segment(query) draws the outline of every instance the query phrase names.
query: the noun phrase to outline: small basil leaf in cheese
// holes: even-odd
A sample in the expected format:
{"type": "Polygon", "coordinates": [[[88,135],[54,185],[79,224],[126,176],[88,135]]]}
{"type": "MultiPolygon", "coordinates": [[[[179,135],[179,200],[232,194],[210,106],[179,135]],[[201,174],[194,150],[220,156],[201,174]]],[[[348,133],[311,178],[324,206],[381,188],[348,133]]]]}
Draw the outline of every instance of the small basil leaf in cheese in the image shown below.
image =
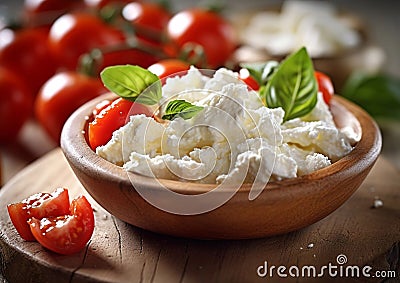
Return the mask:
{"type": "Polygon", "coordinates": [[[174,100],[169,102],[166,108],[165,113],[162,117],[162,119],[167,120],[172,120],[177,117],[180,117],[186,120],[191,118],[201,111],[204,107],[194,105],[184,100],[174,100]]]}

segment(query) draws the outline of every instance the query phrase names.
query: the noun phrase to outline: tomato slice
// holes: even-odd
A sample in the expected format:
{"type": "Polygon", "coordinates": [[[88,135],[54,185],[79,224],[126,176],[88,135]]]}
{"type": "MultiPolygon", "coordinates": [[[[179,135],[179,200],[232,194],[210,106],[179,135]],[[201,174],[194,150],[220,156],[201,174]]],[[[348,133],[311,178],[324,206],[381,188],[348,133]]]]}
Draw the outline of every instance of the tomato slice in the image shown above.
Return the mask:
{"type": "Polygon", "coordinates": [[[94,217],[93,210],[90,204],[84,196],[82,196],[72,201],[69,215],[64,215],[56,217],[48,217],[40,219],[32,218],[29,221],[30,228],[33,235],[41,245],[50,250],[57,253],[66,255],[76,253],[84,248],[92,236],[94,229],[94,217]]]}
{"type": "Polygon", "coordinates": [[[318,85],[318,89],[321,93],[322,92],[324,100],[327,104],[329,104],[331,99],[334,94],[334,89],[333,84],[330,78],[330,77],[323,73],[318,71],[316,71],[314,72],[318,85]]]}
{"type": "Polygon", "coordinates": [[[88,138],[90,146],[94,151],[98,146],[105,145],[112,137],[113,132],[118,129],[122,126],[127,122],[127,117],[131,115],[142,114],[151,117],[152,115],[151,111],[145,106],[141,104],[130,101],[122,98],[118,98],[109,105],[109,106],[102,109],[98,115],[96,115],[93,121],[89,123],[88,130],[88,138]]]}
{"type": "Polygon", "coordinates": [[[34,241],[35,239],[31,232],[29,225],[27,221],[33,217],[40,219],[45,217],[49,217],[68,214],[70,205],[69,200],[68,189],[60,188],[52,193],[39,193],[31,196],[18,203],[9,204],[7,207],[10,218],[17,231],[23,239],[30,241],[34,241]]]}
{"type": "Polygon", "coordinates": [[[7,206],[8,212],[12,222],[18,233],[24,240],[29,241],[35,241],[35,239],[32,234],[28,225],[27,222],[30,218],[28,211],[25,204],[21,203],[14,203],[16,204],[11,204],[7,206]]]}

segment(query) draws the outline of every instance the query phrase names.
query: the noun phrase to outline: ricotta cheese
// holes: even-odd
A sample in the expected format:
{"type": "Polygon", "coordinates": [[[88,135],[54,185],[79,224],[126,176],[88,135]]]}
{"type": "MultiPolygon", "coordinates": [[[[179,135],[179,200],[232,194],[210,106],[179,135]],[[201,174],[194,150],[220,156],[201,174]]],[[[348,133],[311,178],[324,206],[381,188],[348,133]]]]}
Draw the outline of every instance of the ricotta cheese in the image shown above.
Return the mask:
{"type": "Polygon", "coordinates": [[[315,108],[306,116],[283,122],[284,112],[282,108],[271,109],[264,106],[257,92],[251,90],[238,78],[238,74],[223,68],[219,70],[211,77],[205,76],[196,67],[192,67],[185,76],[169,78],[163,88],[163,96],[160,108],[160,117],[164,114],[166,103],[173,99],[183,99],[195,105],[201,106],[204,108],[192,118],[186,120],[179,118],[161,124],[152,118],[141,115],[131,116],[128,123],[114,132],[112,138],[107,144],[96,149],[97,154],[111,162],[121,166],[129,171],[153,177],[204,183],[245,182],[276,180],[300,176],[328,166],[351,151],[354,138],[348,130],[343,131],[336,127],[328,107],[320,94],[315,108]]]}
{"type": "Polygon", "coordinates": [[[337,10],[332,4],[325,1],[304,1],[288,0],[283,2],[282,8],[280,12],[268,11],[257,12],[251,19],[246,28],[244,28],[240,35],[242,42],[260,49],[266,49],[271,55],[280,56],[283,54],[289,54],[302,46],[306,46],[309,53],[312,57],[332,56],[356,47],[360,45],[361,41],[361,36],[346,20],[340,17],[337,10]]]}

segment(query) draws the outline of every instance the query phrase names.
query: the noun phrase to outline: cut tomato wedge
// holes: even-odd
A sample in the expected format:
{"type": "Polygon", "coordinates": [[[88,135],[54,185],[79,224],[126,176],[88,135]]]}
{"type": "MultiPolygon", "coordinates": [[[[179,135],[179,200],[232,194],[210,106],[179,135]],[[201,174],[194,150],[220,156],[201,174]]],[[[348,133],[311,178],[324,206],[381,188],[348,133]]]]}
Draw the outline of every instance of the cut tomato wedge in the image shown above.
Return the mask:
{"type": "Polygon", "coordinates": [[[41,245],[50,250],[57,253],[66,255],[76,253],[84,248],[92,236],[94,229],[94,217],[93,210],[90,204],[84,196],[82,196],[72,201],[70,209],[70,214],[53,217],[47,217],[40,219],[32,218],[28,221],[32,233],[35,238],[41,245]]]}
{"type": "Polygon", "coordinates": [[[69,200],[68,189],[60,188],[52,193],[38,193],[31,196],[18,203],[9,204],[7,207],[10,218],[17,231],[22,238],[28,241],[34,241],[35,239],[31,232],[29,225],[27,222],[30,218],[34,217],[40,219],[45,217],[49,217],[68,214],[70,206],[69,200]]]}
{"type": "Polygon", "coordinates": [[[88,138],[90,146],[94,151],[98,146],[105,145],[112,137],[113,132],[121,127],[127,123],[127,117],[132,115],[143,114],[150,117],[153,116],[151,111],[144,105],[127,100],[122,98],[118,98],[109,105],[101,110],[95,117],[93,121],[89,123],[88,130],[88,138]]]}

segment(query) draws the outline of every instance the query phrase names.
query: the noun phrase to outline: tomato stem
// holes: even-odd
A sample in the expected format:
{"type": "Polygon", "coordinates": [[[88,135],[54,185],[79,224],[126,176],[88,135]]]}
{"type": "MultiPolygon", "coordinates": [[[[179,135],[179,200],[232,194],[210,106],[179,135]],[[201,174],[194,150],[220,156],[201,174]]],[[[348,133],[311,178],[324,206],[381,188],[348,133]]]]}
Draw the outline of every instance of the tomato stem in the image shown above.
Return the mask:
{"type": "Polygon", "coordinates": [[[156,3],[162,7],[167,11],[171,13],[173,12],[171,11],[173,11],[171,2],[168,0],[159,0],[154,2],[156,3]]]}
{"type": "Polygon", "coordinates": [[[100,71],[99,69],[103,61],[105,54],[122,51],[133,50],[137,50],[148,53],[158,58],[158,60],[169,58],[162,49],[153,46],[139,41],[134,37],[128,37],[125,42],[119,44],[109,45],[92,49],[89,53],[82,55],[79,61],[78,68],[78,72],[93,77],[97,77],[100,71]]]}
{"type": "Polygon", "coordinates": [[[163,32],[158,31],[136,23],[126,20],[122,15],[122,11],[124,6],[113,3],[106,6],[102,8],[99,12],[100,18],[108,24],[114,26],[124,32],[125,35],[130,36],[143,36],[147,39],[154,41],[158,43],[166,43],[166,37],[163,32]]]}
{"type": "Polygon", "coordinates": [[[203,46],[200,46],[202,45],[191,42],[187,42],[189,43],[184,44],[181,49],[180,51],[180,55],[178,56],[180,60],[187,62],[192,65],[194,65],[200,68],[204,68],[207,67],[207,58],[203,46]]]}
{"type": "Polygon", "coordinates": [[[218,14],[222,14],[223,10],[226,8],[226,4],[221,1],[206,0],[203,5],[205,10],[211,12],[218,14]]]}

